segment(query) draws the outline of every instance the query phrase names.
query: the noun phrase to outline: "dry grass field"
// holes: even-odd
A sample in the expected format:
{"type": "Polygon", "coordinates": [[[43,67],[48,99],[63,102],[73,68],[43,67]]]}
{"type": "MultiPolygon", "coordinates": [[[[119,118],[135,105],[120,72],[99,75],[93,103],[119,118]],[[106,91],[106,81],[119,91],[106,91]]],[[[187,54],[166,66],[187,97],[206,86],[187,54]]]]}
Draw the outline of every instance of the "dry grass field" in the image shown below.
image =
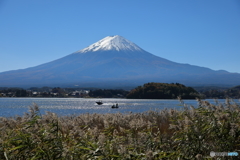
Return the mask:
{"type": "MultiPolygon", "coordinates": [[[[54,160],[58,159],[65,160],[97,159],[102,160],[129,160],[140,159],[144,160],[165,159],[211,159],[210,154],[211,151],[220,152],[237,151],[240,155],[240,108],[239,104],[234,102],[230,99],[226,99],[226,102],[222,104],[218,102],[214,105],[202,100],[197,99],[199,106],[197,109],[192,106],[183,106],[182,110],[167,109],[158,111],[150,111],[143,113],[135,113],[123,114],[119,113],[113,114],[84,114],[72,116],[60,116],[49,112],[43,115],[40,114],[38,104],[34,104],[30,108],[28,113],[21,117],[0,117],[0,159],[13,160],[54,160]]],[[[219,157],[223,159],[232,159],[240,157],[219,157]]]]}

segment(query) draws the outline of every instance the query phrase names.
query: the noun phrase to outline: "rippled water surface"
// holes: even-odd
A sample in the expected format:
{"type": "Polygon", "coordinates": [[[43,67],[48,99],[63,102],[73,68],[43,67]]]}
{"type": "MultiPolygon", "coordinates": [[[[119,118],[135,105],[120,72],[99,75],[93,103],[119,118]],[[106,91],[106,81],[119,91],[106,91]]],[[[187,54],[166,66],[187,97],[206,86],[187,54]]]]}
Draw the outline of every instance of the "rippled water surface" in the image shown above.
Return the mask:
{"type": "MultiPolygon", "coordinates": [[[[34,103],[38,105],[42,114],[43,114],[47,111],[56,113],[60,115],[80,114],[83,113],[116,113],[118,112],[125,113],[134,112],[132,113],[141,112],[152,110],[160,110],[166,108],[180,109],[184,107],[182,106],[178,100],[162,100],[130,99],[104,99],[82,98],[0,98],[0,116],[9,117],[9,116],[22,115],[28,111],[29,107],[34,103]],[[119,104],[119,109],[112,109],[111,106],[117,103],[119,104]],[[100,100],[105,104],[101,105],[98,105],[94,102],[100,100]]],[[[184,100],[184,104],[191,105],[197,107],[198,103],[194,100],[184,100]]],[[[207,100],[211,103],[215,103],[214,100],[207,100]]],[[[224,102],[226,100],[219,100],[220,102],[224,102]]]]}

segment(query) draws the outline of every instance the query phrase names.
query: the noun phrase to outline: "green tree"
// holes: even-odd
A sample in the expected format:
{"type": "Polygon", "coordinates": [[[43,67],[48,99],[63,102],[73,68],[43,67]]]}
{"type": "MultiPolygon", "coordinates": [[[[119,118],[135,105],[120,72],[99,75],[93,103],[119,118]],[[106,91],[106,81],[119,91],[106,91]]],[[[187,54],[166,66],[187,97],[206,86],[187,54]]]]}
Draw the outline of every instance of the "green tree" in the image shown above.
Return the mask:
{"type": "Polygon", "coordinates": [[[179,96],[184,99],[195,99],[195,98],[200,96],[198,92],[192,88],[191,87],[187,87],[184,85],[178,83],[174,84],[160,83],[147,83],[142,86],[138,86],[138,87],[130,91],[130,92],[127,96],[127,98],[152,99],[175,99],[179,96]]]}
{"type": "Polygon", "coordinates": [[[18,89],[20,90],[17,90],[15,95],[17,96],[15,97],[26,97],[27,95],[27,91],[22,89],[18,89]]]}

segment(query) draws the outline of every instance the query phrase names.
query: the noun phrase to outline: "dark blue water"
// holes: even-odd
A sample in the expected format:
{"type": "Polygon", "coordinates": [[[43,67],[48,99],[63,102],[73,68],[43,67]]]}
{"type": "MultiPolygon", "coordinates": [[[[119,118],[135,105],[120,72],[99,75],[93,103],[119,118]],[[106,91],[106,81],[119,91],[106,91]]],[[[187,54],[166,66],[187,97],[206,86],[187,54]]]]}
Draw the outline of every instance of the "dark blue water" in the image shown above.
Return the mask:
{"type": "MultiPolygon", "coordinates": [[[[94,103],[100,99],[86,98],[0,98],[0,117],[7,117],[19,115],[21,116],[26,112],[28,112],[30,106],[34,103],[38,105],[42,114],[45,114],[46,111],[53,112],[59,115],[69,115],[73,114],[92,113],[128,113],[130,112],[135,113],[139,113],[151,110],[161,110],[165,108],[182,109],[183,105],[177,100],[164,100],[128,99],[101,99],[104,104],[102,105],[98,105],[94,103]],[[112,109],[111,106],[117,103],[119,104],[119,109],[112,109]]],[[[198,106],[197,100],[184,100],[184,103],[189,106],[189,105],[198,106]]],[[[211,103],[215,104],[214,100],[207,100],[211,103]]],[[[226,100],[220,100],[218,101],[224,103],[226,100]]]]}

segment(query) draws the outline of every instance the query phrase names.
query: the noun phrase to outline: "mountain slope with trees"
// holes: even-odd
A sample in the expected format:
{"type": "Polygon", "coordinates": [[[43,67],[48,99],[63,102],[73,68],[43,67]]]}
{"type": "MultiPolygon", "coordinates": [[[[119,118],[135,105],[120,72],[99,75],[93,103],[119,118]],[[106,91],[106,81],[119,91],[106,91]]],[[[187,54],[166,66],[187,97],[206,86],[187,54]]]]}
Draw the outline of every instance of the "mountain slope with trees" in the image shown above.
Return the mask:
{"type": "Polygon", "coordinates": [[[204,98],[218,98],[223,99],[228,98],[232,98],[236,99],[240,98],[240,85],[237,86],[229,88],[207,88],[204,90],[198,90],[203,96],[204,94],[204,98]]]}
{"type": "Polygon", "coordinates": [[[200,97],[200,96],[196,90],[195,90],[191,87],[187,87],[184,85],[177,83],[173,84],[175,83],[167,84],[169,83],[155,83],[151,82],[153,83],[147,83],[142,86],[138,86],[138,87],[130,91],[130,92],[127,96],[127,98],[138,99],[177,99],[175,98],[180,97],[183,99],[195,99],[196,97],[200,97]]]}

